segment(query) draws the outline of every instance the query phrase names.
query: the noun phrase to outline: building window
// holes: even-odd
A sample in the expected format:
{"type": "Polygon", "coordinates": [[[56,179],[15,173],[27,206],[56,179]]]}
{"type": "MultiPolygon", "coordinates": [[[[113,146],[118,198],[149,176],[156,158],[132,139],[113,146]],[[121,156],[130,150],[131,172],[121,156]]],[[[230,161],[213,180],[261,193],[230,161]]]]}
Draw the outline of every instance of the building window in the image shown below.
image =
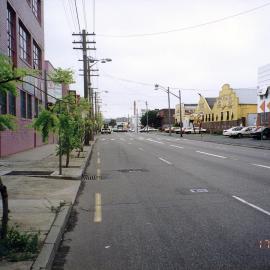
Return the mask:
{"type": "Polygon", "coordinates": [[[214,114],[212,114],[212,121],[214,121],[214,114]]]}
{"type": "Polygon", "coordinates": [[[26,93],[24,91],[20,91],[20,100],[21,114],[21,118],[26,118],[26,93]]]}
{"type": "Polygon", "coordinates": [[[31,64],[31,41],[29,32],[26,29],[21,23],[19,26],[19,38],[20,56],[21,58],[30,64],[31,64]]]}
{"type": "Polygon", "coordinates": [[[29,94],[27,94],[27,117],[28,119],[32,119],[32,96],[29,94]]]}
{"type": "Polygon", "coordinates": [[[14,11],[8,3],[7,8],[7,24],[6,24],[8,47],[8,55],[11,59],[14,65],[16,66],[16,15],[14,11]]]}
{"type": "Polygon", "coordinates": [[[223,121],[223,112],[221,112],[221,121],[223,121]]]}
{"type": "Polygon", "coordinates": [[[218,121],[218,115],[216,115],[216,121],[218,121]]]}
{"type": "Polygon", "coordinates": [[[235,119],[234,118],[233,112],[231,115],[231,120],[235,119]]]}
{"type": "Polygon", "coordinates": [[[226,114],[226,119],[228,122],[229,118],[229,111],[227,111],[226,114]]]}
{"type": "Polygon", "coordinates": [[[41,59],[42,61],[41,54],[41,50],[38,46],[34,40],[33,45],[33,67],[34,69],[38,69],[41,70],[42,68],[41,59]]]}
{"type": "Polygon", "coordinates": [[[35,117],[38,117],[39,111],[39,102],[38,98],[35,98],[35,105],[34,103],[35,107],[35,117]]]}
{"type": "Polygon", "coordinates": [[[10,114],[15,116],[16,114],[16,99],[15,95],[13,95],[10,91],[8,96],[9,102],[9,114],[10,114]]]}
{"type": "Polygon", "coordinates": [[[4,92],[0,92],[0,114],[7,114],[7,94],[4,92]]]}
{"type": "Polygon", "coordinates": [[[41,21],[41,0],[33,0],[32,3],[32,9],[35,16],[40,23],[41,21]]]}

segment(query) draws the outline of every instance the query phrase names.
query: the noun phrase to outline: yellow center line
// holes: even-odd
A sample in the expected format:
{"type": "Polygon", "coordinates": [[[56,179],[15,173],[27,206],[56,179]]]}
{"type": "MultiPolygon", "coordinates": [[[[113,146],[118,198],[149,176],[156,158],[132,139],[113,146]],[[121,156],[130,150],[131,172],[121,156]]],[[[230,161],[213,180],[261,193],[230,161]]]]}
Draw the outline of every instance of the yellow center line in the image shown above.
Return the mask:
{"type": "Polygon", "coordinates": [[[97,181],[99,181],[101,177],[101,171],[98,167],[97,169],[97,181]]]}
{"type": "Polygon", "coordinates": [[[95,207],[94,222],[99,223],[102,221],[102,216],[101,201],[101,194],[99,193],[95,193],[95,207]]]}

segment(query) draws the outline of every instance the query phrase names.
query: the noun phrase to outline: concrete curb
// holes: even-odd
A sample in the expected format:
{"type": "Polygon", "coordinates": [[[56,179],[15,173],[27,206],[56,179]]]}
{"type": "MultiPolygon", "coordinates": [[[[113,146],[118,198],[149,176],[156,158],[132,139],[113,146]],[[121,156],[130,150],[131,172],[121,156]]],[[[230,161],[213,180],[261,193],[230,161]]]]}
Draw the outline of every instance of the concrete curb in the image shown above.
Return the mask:
{"type": "MultiPolygon", "coordinates": [[[[54,259],[58,249],[68,221],[70,216],[73,204],[67,205],[62,207],[60,211],[56,217],[44,242],[41,251],[32,266],[30,270],[50,270],[52,266],[54,259]]],[[[81,171],[80,175],[80,179],[85,171],[92,155],[92,150],[94,145],[97,140],[94,140],[91,144],[88,154],[83,163],[80,170],[81,171]]],[[[76,194],[75,198],[76,198],[80,187],[79,184],[76,194]]],[[[58,178],[66,179],[64,175],[58,178]]],[[[73,177],[68,179],[74,179],[73,177]]]]}

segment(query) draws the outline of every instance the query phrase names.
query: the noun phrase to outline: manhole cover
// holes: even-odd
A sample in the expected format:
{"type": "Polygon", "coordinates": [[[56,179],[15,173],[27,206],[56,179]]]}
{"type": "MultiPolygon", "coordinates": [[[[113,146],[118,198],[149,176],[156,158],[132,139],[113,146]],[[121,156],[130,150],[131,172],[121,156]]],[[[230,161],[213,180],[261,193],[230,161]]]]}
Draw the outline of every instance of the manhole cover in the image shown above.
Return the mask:
{"type": "Polygon", "coordinates": [[[4,175],[22,176],[45,176],[50,175],[54,172],[52,171],[12,171],[4,175]]]}
{"type": "Polygon", "coordinates": [[[191,189],[189,190],[193,193],[207,193],[208,191],[208,189],[191,189]]]}
{"type": "Polygon", "coordinates": [[[139,172],[147,172],[147,170],[145,169],[119,169],[121,170],[116,170],[116,171],[124,173],[128,173],[139,172]]]}
{"type": "Polygon", "coordinates": [[[102,176],[93,175],[89,176],[91,175],[83,175],[83,177],[82,177],[84,181],[93,180],[93,181],[96,180],[102,180],[102,176]]]}

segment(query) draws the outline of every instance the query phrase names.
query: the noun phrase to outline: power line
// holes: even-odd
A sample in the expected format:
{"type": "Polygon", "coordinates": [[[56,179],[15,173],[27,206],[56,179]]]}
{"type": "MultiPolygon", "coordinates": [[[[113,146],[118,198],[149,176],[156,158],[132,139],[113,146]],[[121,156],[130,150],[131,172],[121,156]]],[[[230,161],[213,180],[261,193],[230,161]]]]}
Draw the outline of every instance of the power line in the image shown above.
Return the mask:
{"type": "Polygon", "coordinates": [[[69,7],[72,20],[74,27],[75,33],[76,31],[76,22],[75,15],[73,10],[72,5],[70,1],[71,1],[73,0],[68,0],[69,7]]]}
{"type": "Polygon", "coordinates": [[[87,30],[88,27],[87,26],[86,9],[85,0],[82,0],[82,4],[84,17],[85,29],[87,30]]]}
{"type": "Polygon", "coordinates": [[[101,34],[97,35],[100,37],[109,38],[132,38],[141,37],[154,36],[167,34],[184,31],[190,30],[202,27],[209,25],[218,23],[237,17],[242,16],[247,14],[258,10],[268,6],[270,5],[270,2],[268,2],[264,4],[247,10],[217,19],[202,23],[185,27],[178,28],[165,31],[156,32],[150,33],[145,33],[122,35],[111,35],[101,34]]]}
{"type": "Polygon", "coordinates": [[[66,5],[65,4],[65,0],[62,0],[63,10],[64,8],[65,15],[69,28],[71,35],[72,33],[72,23],[71,25],[70,21],[68,17],[69,17],[67,11],[66,5]]]}
{"type": "Polygon", "coordinates": [[[79,32],[81,32],[81,30],[79,18],[77,4],[77,0],[74,0],[75,4],[75,8],[77,17],[77,20],[79,28],[79,32]]]}

